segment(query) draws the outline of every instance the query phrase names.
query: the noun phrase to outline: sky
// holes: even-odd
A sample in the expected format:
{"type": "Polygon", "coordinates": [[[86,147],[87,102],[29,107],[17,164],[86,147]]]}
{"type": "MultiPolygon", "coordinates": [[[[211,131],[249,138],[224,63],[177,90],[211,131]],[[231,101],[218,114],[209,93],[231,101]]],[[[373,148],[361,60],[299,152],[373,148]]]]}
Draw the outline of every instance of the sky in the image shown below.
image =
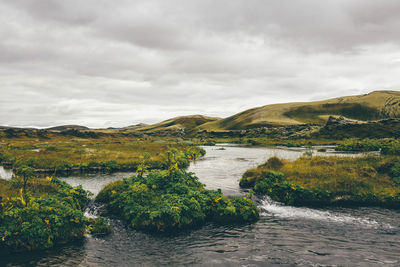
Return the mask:
{"type": "Polygon", "coordinates": [[[141,123],[155,123],[175,116],[197,114],[218,117],[226,117],[250,108],[275,103],[318,100],[340,96],[361,94],[379,90],[400,90],[400,1],[396,0],[278,0],[102,0],[0,0],[0,125],[45,127],[68,124],[78,124],[93,127],[118,127],[141,123]]]}

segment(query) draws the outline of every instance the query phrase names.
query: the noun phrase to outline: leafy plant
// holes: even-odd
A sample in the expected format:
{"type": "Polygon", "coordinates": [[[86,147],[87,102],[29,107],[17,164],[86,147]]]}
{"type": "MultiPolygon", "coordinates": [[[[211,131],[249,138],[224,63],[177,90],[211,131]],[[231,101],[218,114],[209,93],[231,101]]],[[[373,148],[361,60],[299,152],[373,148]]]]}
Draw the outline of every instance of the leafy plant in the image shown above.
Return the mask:
{"type": "MultiPolygon", "coordinates": [[[[2,200],[1,204],[0,221],[0,250],[33,250],[49,248],[59,243],[64,243],[84,237],[87,222],[83,214],[82,209],[89,200],[88,196],[88,192],[79,187],[74,188],[56,178],[46,180],[40,179],[32,181],[37,183],[36,190],[40,189],[41,185],[47,186],[50,188],[56,188],[56,192],[41,193],[41,196],[34,194],[29,198],[29,201],[24,201],[23,196],[15,197],[8,197],[2,200]]],[[[13,190],[10,186],[8,190],[13,190]]],[[[37,192],[32,189],[32,193],[37,192]]]]}
{"type": "Polygon", "coordinates": [[[35,170],[31,167],[25,166],[26,165],[19,167],[16,172],[17,174],[23,178],[23,182],[22,186],[23,190],[23,193],[26,194],[26,186],[29,179],[33,178],[35,174],[35,170]]]}
{"type": "Polygon", "coordinates": [[[125,219],[133,228],[161,232],[180,229],[200,225],[207,221],[212,221],[220,223],[241,223],[252,222],[258,219],[259,214],[255,204],[250,199],[241,197],[233,198],[226,198],[220,191],[208,190],[204,189],[204,185],[199,182],[197,177],[190,173],[180,170],[170,170],[168,171],[159,171],[151,172],[145,177],[139,175],[109,184],[97,196],[96,200],[105,203],[109,211],[125,219]]]}
{"type": "Polygon", "coordinates": [[[98,217],[94,219],[89,219],[88,222],[89,224],[86,230],[88,231],[86,232],[90,234],[93,236],[103,236],[108,235],[112,232],[112,228],[111,227],[108,223],[108,221],[106,218],[102,217],[98,217]]]}

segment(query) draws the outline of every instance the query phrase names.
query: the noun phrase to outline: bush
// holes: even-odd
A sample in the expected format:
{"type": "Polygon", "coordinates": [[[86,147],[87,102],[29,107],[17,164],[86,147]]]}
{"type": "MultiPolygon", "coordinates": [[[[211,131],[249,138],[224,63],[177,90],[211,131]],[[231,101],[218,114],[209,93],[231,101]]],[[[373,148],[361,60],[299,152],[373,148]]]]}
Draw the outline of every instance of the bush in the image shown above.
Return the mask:
{"type": "Polygon", "coordinates": [[[390,171],[390,176],[392,180],[395,184],[400,185],[400,162],[395,162],[391,168],[390,171]]]}
{"type": "Polygon", "coordinates": [[[282,160],[277,157],[270,157],[267,162],[259,166],[260,167],[266,168],[274,170],[278,170],[282,168],[284,164],[282,160]]]}
{"type": "Polygon", "coordinates": [[[342,144],[337,145],[336,150],[341,151],[364,151],[362,152],[371,151],[378,151],[382,148],[382,144],[379,140],[365,139],[361,140],[353,138],[345,140],[342,144]]]}
{"type": "Polygon", "coordinates": [[[345,140],[342,144],[337,145],[336,150],[341,151],[360,151],[364,152],[369,151],[380,151],[384,155],[400,155],[400,140],[388,138],[384,139],[368,139],[368,138],[360,140],[360,139],[353,138],[345,140]]]}
{"type": "Polygon", "coordinates": [[[307,205],[314,206],[325,205],[331,202],[332,198],[332,194],[325,190],[317,189],[310,190],[303,187],[297,184],[286,181],[273,181],[269,179],[265,178],[256,182],[254,189],[255,192],[259,194],[266,194],[270,196],[273,200],[282,202],[289,205],[300,206],[307,205]]]}
{"type": "Polygon", "coordinates": [[[112,228],[111,227],[108,223],[107,219],[103,217],[98,217],[94,219],[89,219],[89,224],[87,228],[87,233],[91,234],[93,236],[103,236],[108,235],[112,232],[112,228]]]}
{"type": "Polygon", "coordinates": [[[202,224],[206,221],[212,221],[220,223],[239,223],[252,222],[257,220],[259,215],[255,204],[250,200],[246,198],[227,198],[219,191],[204,189],[204,185],[199,182],[197,177],[190,173],[179,170],[163,171],[151,172],[146,178],[140,175],[125,179],[119,182],[115,182],[108,185],[100,192],[96,200],[105,203],[109,211],[121,217],[126,221],[134,228],[158,232],[162,232],[197,226],[202,224]]]}
{"type": "Polygon", "coordinates": [[[240,187],[247,188],[251,188],[255,186],[256,181],[264,179],[270,181],[280,181],[285,178],[284,177],[283,173],[278,172],[274,171],[268,171],[261,168],[259,169],[254,169],[246,171],[241,178],[239,183],[240,187]]]}
{"type": "Polygon", "coordinates": [[[0,214],[0,250],[31,250],[44,249],[52,247],[56,244],[63,243],[78,239],[84,236],[86,225],[86,219],[83,214],[82,209],[89,200],[88,193],[80,187],[74,188],[58,180],[54,179],[50,182],[58,186],[58,191],[38,198],[31,196],[24,197],[22,194],[18,197],[9,198],[1,203],[2,211],[0,214]]]}

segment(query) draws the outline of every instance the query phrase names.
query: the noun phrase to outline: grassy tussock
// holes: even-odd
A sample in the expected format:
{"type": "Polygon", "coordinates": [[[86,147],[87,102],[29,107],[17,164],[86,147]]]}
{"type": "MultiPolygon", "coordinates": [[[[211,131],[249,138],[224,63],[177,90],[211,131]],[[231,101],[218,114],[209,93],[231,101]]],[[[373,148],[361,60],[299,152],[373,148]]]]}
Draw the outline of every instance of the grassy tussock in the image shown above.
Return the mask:
{"type": "Polygon", "coordinates": [[[257,168],[249,170],[244,174],[240,182],[240,186],[254,188],[259,192],[273,196],[276,200],[295,205],[311,205],[326,204],[340,202],[354,203],[364,205],[380,205],[394,207],[400,207],[400,160],[396,157],[388,157],[369,156],[367,157],[354,158],[332,157],[303,157],[294,161],[283,161],[282,167],[273,169],[268,163],[262,165],[257,168]]]}
{"type": "Polygon", "coordinates": [[[302,158],[293,162],[287,162],[281,170],[285,175],[288,181],[296,183],[304,187],[312,189],[317,188],[325,190],[338,194],[364,194],[373,193],[379,195],[395,195],[400,193],[400,187],[396,186],[389,175],[377,172],[378,167],[391,159],[383,159],[376,157],[354,158],[328,157],[314,157],[312,158],[302,158]]]}

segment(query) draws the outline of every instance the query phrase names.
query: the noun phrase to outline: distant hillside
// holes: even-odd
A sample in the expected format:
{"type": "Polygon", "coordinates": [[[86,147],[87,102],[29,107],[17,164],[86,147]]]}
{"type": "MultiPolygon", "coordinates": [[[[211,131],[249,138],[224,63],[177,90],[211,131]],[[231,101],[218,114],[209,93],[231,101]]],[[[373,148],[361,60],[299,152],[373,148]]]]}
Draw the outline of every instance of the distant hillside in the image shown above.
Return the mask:
{"type": "Polygon", "coordinates": [[[64,125],[60,126],[52,127],[46,129],[46,130],[55,131],[73,130],[89,130],[89,128],[85,126],[75,125],[64,125]]]}
{"type": "Polygon", "coordinates": [[[268,105],[247,110],[224,119],[217,120],[203,124],[198,129],[215,130],[228,130],[247,129],[268,126],[278,126],[304,124],[308,123],[321,124],[325,124],[330,115],[337,115],[356,120],[365,121],[369,121],[388,118],[400,118],[400,91],[375,91],[368,94],[342,97],[320,101],[278,104],[268,105]]]}
{"type": "Polygon", "coordinates": [[[111,129],[117,129],[121,131],[130,131],[142,128],[149,126],[149,124],[141,123],[135,125],[131,125],[121,128],[108,128],[111,129]]]}
{"type": "Polygon", "coordinates": [[[201,115],[191,115],[189,116],[182,116],[166,120],[159,123],[138,128],[135,128],[135,131],[147,132],[170,131],[174,131],[182,129],[188,130],[192,130],[205,123],[215,121],[220,118],[209,117],[201,115]]]}

